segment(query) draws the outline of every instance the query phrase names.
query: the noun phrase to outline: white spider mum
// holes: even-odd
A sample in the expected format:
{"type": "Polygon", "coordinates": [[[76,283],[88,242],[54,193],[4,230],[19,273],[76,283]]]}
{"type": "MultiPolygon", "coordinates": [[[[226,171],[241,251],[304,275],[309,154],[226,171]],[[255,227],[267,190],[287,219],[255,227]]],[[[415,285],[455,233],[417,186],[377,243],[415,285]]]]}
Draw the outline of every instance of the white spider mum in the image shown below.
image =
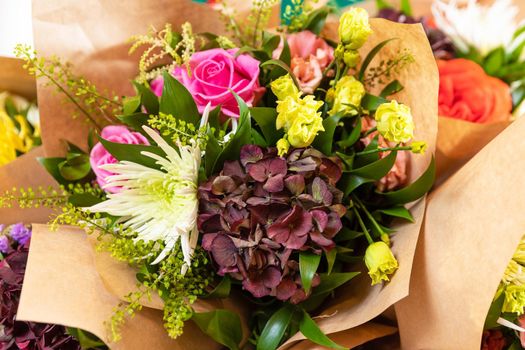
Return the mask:
{"type": "Polygon", "coordinates": [[[122,161],[116,164],[103,165],[103,169],[116,173],[108,178],[107,187],[123,187],[120,192],[108,195],[108,200],[87,209],[92,212],[104,212],[114,216],[122,217],[124,221],[124,226],[131,229],[138,234],[136,240],[153,241],[162,240],[165,244],[165,248],[152,264],[158,263],[170,253],[179,239],[186,265],[184,271],[190,266],[192,256],[198,240],[197,220],[198,210],[198,176],[201,159],[201,151],[196,144],[183,146],[179,144],[177,150],[172,147],[156,132],[148,127],[142,127],[165,153],[165,157],[143,151],[143,155],[154,159],[161,169],[159,170],[129,161],[122,161]]]}
{"type": "Polygon", "coordinates": [[[512,41],[514,34],[518,28],[518,24],[516,18],[519,12],[518,8],[512,4],[512,0],[497,0],[491,5],[484,5],[480,4],[475,0],[469,0],[465,5],[465,1],[451,0],[447,1],[443,0],[435,0],[432,6],[432,13],[435,19],[436,25],[451,38],[458,49],[464,52],[468,52],[470,47],[474,47],[484,56],[494,49],[500,47],[508,48],[512,41]]]}

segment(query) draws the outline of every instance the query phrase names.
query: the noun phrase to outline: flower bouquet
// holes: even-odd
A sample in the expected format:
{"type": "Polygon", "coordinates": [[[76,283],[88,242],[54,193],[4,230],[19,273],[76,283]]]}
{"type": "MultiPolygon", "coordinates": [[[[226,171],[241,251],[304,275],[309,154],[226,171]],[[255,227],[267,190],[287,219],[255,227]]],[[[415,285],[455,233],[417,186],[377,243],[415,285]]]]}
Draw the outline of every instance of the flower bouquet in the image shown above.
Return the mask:
{"type": "Polygon", "coordinates": [[[62,61],[39,58],[30,48],[18,47],[18,52],[41,83],[56,87],[72,100],[82,120],[93,130],[79,147],[69,138],[66,155],[40,160],[61,186],[58,190],[5,192],[0,203],[59,208],[51,224],[63,227],[54,234],[36,226],[20,312],[22,318],[48,318],[88,329],[116,348],[131,348],[145,344],[159,348],[185,348],[202,340],[199,331],[223,346],[235,349],[248,342],[260,350],[291,346],[303,339],[331,348],[351,347],[355,338],[338,345],[325,334],[344,331],[367,322],[406,295],[413,254],[425,207],[423,198],[432,185],[435,171],[431,154],[435,140],[436,68],[420,27],[400,25],[381,20],[369,23],[366,11],[352,8],[341,17],[335,42],[321,35],[329,9],[299,4],[288,10],[289,23],[272,32],[265,31],[264,19],[274,4],[270,1],[256,1],[252,19],[240,26],[231,16],[225,18],[234,35],[196,34],[187,22],[179,33],[170,26],[133,39],[131,51],[142,50],[134,83],[135,95],[108,97],[62,61]],[[69,271],[66,278],[57,276],[53,281],[81,286],[53,305],[75,302],[80,294],[100,307],[78,314],[78,304],[58,316],[48,311],[51,306],[43,302],[58,292],[52,284],[39,291],[39,306],[31,307],[36,301],[35,288],[57,263],[69,271]],[[90,233],[96,254],[85,236],[67,226],[71,224],[90,233]],[[134,333],[139,319],[146,329],[134,333]]]}
{"type": "Polygon", "coordinates": [[[440,74],[439,121],[438,146],[436,153],[438,168],[438,183],[455,172],[497,135],[515,118],[523,114],[524,87],[523,83],[524,45],[523,26],[518,20],[520,2],[509,0],[481,3],[474,0],[462,2],[436,0],[427,4],[425,16],[418,19],[412,17],[411,7],[407,4],[401,12],[390,8],[384,8],[379,12],[379,16],[406,23],[423,22],[437,60],[440,74]]]}

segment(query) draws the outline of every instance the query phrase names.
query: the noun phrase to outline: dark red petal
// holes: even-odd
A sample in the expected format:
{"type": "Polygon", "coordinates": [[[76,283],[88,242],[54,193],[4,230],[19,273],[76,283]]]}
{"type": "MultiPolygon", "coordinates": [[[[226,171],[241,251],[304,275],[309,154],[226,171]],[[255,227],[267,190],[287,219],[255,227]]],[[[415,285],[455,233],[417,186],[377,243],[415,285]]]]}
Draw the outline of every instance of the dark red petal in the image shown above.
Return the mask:
{"type": "Polygon", "coordinates": [[[241,148],[240,155],[240,160],[243,166],[245,166],[250,163],[254,163],[262,159],[263,157],[263,152],[261,148],[259,146],[255,145],[245,145],[241,148]]]}
{"type": "Polygon", "coordinates": [[[241,179],[245,177],[245,173],[241,166],[241,164],[237,161],[226,161],[223,168],[222,175],[241,178],[241,179]]]}
{"type": "Polygon", "coordinates": [[[287,241],[290,235],[290,229],[288,225],[284,223],[280,222],[282,223],[276,223],[272,225],[267,229],[267,233],[268,237],[274,241],[279,243],[283,243],[287,241]]]}
{"type": "Polygon", "coordinates": [[[311,193],[314,200],[319,203],[323,203],[323,204],[328,206],[332,204],[333,195],[332,194],[329,190],[327,185],[320,177],[316,177],[313,182],[312,185],[311,193]]]}
{"type": "Polygon", "coordinates": [[[298,174],[294,175],[292,175],[287,177],[285,180],[285,185],[288,190],[295,196],[297,196],[304,192],[305,186],[305,181],[303,176],[298,174]]]}
{"type": "Polygon", "coordinates": [[[262,160],[255,163],[250,163],[247,167],[248,173],[255,181],[260,182],[265,182],[268,177],[269,173],[268,165],[268,160],[262,160]]]}
{"type": "Polygon", "coordinates": [[[309,212],[313,215],[312,216],[317,228],[320,232],[324,231],[328,222],[328,214],[322,210],[313,210],[309,212]]]}
{"type": "Polygon", "coordinates": [[[323,158],[322,161],[319,171],[328,181],[331,185],[335,185],[338,182],[342,175],[342,169],[341,165],[335,162],[328,158],[323,158]]]}
{"type": "Polygon", "coordinates": [[[332,238],[342,229],[342,223],[337,213],[333,212],[331,212],[328,216],[328,222],[326,227],[323,233],[326,236],[332,238]]]}
{"type": "Polygon", "coordinates": [[[264,272],[262,273],[261,277],[263,281],[263,284],[268,288],[274,288],[278,286],[281,281],[281,272],[276,267],[270,266],[270,267],[266,268],[264,272]]]}
{"type": "Polygon", "coordinates": [[[265,287],[261,280],[260,279],[254,280],[252,280],[248,278],[248,279],[243,280],[243,285],[244,289],[250,292],[254,297],[259,298],[269,295],[270,291],[271,291],[269,288],[265,287]]]}
{"type": "Polygon", "coordinates": [[[234,244],[232,240],[224,234],[219,234],[213,241],[211,245],[211,249],[213,257],[217,264],[223,267],[230,267],[236,265],[237,249],[234,244]]]}
{"type": "Polygon", "coordinates": [[[327,238],[317,231],[310,232],[310,236],[311,240],[321,247],[326,248],[331,248],[335,245],[333,241],[327,238]]]}
{"type": "Polygon", "coordinates": [[[281,174],[282,176],[286,175],[287,171],[287,164],[285,160],[281,158],[270,159],[269,168],[270,174],[275,175],[281,174]]]}
{"type": "Polygon", "coordinates": [[[237,187],[237,186],[232,178],[228,176],[218,176],[213,180],[212,187],[212,193],[216,195],[220,195],[230,193],[234,191],[237,187]]]}
{"type": "Polygon", "coordinates": [[[307,234],[301,236],[290,234],[289,239],[285,242],[282,244],[289,249],[299,249],[303,248],[306,243],[308,236],[307,234]]]}
{"type": "Polygon", "coordinates": [[[271,193],[279,192],[283,190],[284,188],[284,175],[280,174],[277,175],[269,177],[263,187],[264,189],[265,190],[271,193]]]}
{"type": "Polygon", "coordinates": [[[295,293],[297,289],[297,286],[290,278],[286,278],[278,285],[276,291],[276,295],[277,299],[284,301],[288,300],[295,293]]]}
{"type": "Polygon", "coordinates": [[[206,251],[210,251],[212,246],[213,240],[216,238],[217,234],[218,233],[212,233],[208,234],[204,234],[202,240],[202,245],[201,243],[202,248],[206,250],[206,251]]]}

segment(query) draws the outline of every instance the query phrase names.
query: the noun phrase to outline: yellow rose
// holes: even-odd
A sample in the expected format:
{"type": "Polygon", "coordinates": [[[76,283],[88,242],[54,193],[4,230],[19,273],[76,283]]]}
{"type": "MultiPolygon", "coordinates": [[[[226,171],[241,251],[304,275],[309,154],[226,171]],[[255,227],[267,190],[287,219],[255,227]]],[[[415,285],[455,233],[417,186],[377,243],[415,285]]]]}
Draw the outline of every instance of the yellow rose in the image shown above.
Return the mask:
{"type": "Polygon", "coordinates": [[[278,154],[281,158],[282,157],[287,154],[290,147],[290,144],[286,138],[286,135],[285,137],[278,140],[277,145],[278,154]]]}
{"type": "Polygon", "coordinates": [[[389,275],[393,274],[398,268],[398,263],[388,245],[385,242],[381,241],[370,244],[365,253],[365,263],[369,271],[369,274],[372,280],[372,285],[378,284],[382,281],[389,281],[389,275]]]}
{"type": "Polygon", "coordinates": [[[394,100],[393,101],[380,105],[376,111],[375,115],[375,119],[377,123],[377,129],[382,136],[388,141],[399,143],[407,142],[412,139],[415,126],[412,118],[411,111],[409,107],[394,100]]]}
{"type": "Polygon", "coordinates": [[[300,96],[300,92],[292,79],[289,74],[282,76],[275,80],[271,82],[270,86],[273,93],[276,95],[277,99],[281,101],[290,96],[296,97],[300,96]]]}
{"type": "Polygon", "coordinates": [[[347,49],[351,49],[356,50],[363,46],[372,32],[369,22],[369,16],[366,10],[362,8],[358,8],[352,7],[342,15],[340,19],[339,30],[339,36],[341,41],[347,49]]]}
{"type": "Polygon", "coordinates": [[[525,303],[525,285],[516,285],[512,284],[505,287],[505,294],[504,301],[502,309],[502,312],[516,313],[520,315],[524,313],[525,303]]]}
{"type": "Polygon", "coordinates": [[[335,89],[335,96],[333,106],[330,112],[331,115],[341,112],[347,115],[357,115],[358,111],[353,106],[358,107],[361,105],[361,101],[366,92],[362,83],[357,80],[352,76],[345,76],[337,82],[335,89]]]}
{"type": "Polygon", "coordinates": [[[287,138],[290,145],[296,148],[300,148],[307,147],[313,142],[319,131],[324,131],[322,120],[320,113],[313,115],[299,114],[293,121],[287,133],[287,138]]]}

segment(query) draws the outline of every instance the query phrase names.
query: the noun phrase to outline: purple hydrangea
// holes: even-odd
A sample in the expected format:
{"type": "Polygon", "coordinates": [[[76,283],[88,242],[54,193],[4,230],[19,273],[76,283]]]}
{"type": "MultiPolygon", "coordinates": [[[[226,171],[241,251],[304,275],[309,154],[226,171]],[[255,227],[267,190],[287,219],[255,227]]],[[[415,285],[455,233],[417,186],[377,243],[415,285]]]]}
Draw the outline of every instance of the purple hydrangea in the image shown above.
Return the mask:
{"type": "Polygon", "coordinates": [[[0,252],[4,254],[7,254],[9,250],[10,245],[9,242],[8,237],[4,235],[0,236],[0,252]]]}
{"type": "MultiPolygon", "coordinates": [[[[307,250],[318,254],[336,247],[333,239],[342,227],[341,217],[345,214],[345,208],[341,203],[343,195],[335,186],[342,174],[342,167],[338,158],[327,157],[313,148],[292,150],[287,158],[278,157],[275,148],[266,149],[253,145],[246,145],[241,149],[240,161],[225,162],[223,170],[199,187],[200,208],[198,221],[199,229],[203,234],[202,247],[209,252],[221,275],[227,274],[242,282],[244,288],[256,297],[273,296],[280,300],[299,303],[308,297],[301,283],[299,272],[298,253],[307,250]]],[[[315,276],[312,282],[314,288],[319,282],[319,276],[315,276]]]]}
{"type": "Polygon", "coordinates": [[[13,239],[19,243],[17,244],[23,245],[27,243],[31,236],[31,230],[27,228],[24,224],[20,223],[13,225],[11,228],[10,234],[13,239]]]}

